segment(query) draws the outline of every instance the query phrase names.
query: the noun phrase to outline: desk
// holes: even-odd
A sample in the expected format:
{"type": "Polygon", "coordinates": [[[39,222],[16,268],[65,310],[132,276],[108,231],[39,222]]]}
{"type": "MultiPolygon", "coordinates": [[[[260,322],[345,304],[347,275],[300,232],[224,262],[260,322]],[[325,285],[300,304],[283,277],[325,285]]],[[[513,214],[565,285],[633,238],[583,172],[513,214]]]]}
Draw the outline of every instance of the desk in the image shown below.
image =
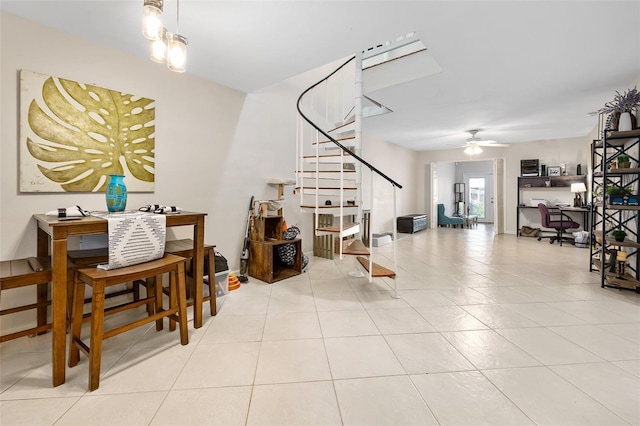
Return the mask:
{"type": "MultiPolygon", "coordinates": [[[[53,386],[57,386],[65,382],[66,329],[67,309],[67,237],[108,233],[108,220],[91,216],[69,221],[61,221],[56,217],[37,214],[33,216],[37,223],[37,256],[48,256],[51,250],[52,278],[52,342],[53,386]]],[[[166,215],[166,226],[193,226],[194,255],[193,259],[194,281],[194,328],[202,327],[202,315],[204,248],[204,219],[207,213],[182,212],[178,214],[172,214],[166,215]]]]}
{"type": "MultiPolygon", "coordinates": [[[[564,214],[572,212],[578,212],[583,214],[583,219],[582,224],[584,230],[588,230],[589,220],[589,214],[591,211],[589,207],[560,207],[553,205],[555,206],[548,206],[550,211],[557,210],[564,214]]],[[[517,233],[519,237],[520,225],[520,209],[533,209],[538,210],[537,206],[522,205],[517,207],[518,211],[516,219],[517,233]]]]}
{"type": "Polygon", "coordinates": [[[583,227],[583,230],[588,230],[589,222],[589,218],[590,208],[586,207],[558,207],[559,211],[564,214],[572,212],[582,213],[583,215],[583,219],[582,223],[583,227]]]}

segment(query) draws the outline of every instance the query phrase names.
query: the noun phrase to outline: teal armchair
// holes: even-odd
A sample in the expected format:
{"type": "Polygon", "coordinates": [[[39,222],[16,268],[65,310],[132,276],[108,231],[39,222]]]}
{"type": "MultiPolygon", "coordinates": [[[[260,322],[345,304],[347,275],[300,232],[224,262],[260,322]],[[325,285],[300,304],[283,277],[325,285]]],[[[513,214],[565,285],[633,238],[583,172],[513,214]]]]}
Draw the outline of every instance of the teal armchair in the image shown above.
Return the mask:
{"type": "Polygon", "coordinates": [[[460,217],[450,217],[445,215],[445,208],[444,204],[438,204],[438,226],[458,226],[463,227],[464,223],[464,219],[460,217]]]}

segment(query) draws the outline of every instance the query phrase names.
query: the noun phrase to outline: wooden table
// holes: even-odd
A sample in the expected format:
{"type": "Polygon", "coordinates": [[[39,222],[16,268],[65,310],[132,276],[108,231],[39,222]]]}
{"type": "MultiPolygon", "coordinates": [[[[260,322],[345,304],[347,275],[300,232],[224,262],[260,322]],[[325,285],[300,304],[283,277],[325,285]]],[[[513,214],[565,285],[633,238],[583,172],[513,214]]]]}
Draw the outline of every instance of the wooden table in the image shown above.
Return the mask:
{"type": "MultiPolygon", "coordinates": [[[[57,386],[65,382],[66,327],[67,309],[67,259],[68,237],[96,234],[103,234],[108,232],[108,223],[106,219],[90,216],[75,220],[62,221],[55,217],[42,214],[37,214],[33,216],[37,223],[37,256],[48,256],[50,251],[52,263],[52,340],[53,386],[57,386]]],[[[193,226],[194,255],[193,260],[194,282],[194,328],[202,327],[202,315],[204,248],[204,220],[207,213],[185,212],[178,214],[166,214],[166,226],[193,226]]]]}

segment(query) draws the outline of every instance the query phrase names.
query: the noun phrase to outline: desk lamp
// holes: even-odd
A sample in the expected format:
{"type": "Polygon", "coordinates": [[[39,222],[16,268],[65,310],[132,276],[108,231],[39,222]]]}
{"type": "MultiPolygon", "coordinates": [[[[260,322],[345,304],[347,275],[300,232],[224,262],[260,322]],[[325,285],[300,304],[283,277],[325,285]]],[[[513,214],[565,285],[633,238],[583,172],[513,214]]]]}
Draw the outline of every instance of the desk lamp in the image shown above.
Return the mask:
{"type": "Polygon", "coordinates": [[[581,193],[586,192],[586,187],[584,183],[572,183],[571,186],[571,193],[575,193],[574,200],[574,207],[582,207],[583,204],[582,201],[581,193]]]}

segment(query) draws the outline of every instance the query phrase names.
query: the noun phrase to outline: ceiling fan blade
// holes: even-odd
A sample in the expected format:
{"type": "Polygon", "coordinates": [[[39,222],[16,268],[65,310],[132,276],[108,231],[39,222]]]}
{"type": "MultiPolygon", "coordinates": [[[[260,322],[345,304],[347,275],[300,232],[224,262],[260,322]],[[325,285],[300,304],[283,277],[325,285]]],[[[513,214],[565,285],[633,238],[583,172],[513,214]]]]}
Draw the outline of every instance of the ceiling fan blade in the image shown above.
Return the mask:
{"type": "Polygon", "coordinates": [[[478,143],[480,146],[487,147],[506,147],[510,146],[509,144],[499,143],[498,143],[494,141],[482,141],[478,143]]]}

